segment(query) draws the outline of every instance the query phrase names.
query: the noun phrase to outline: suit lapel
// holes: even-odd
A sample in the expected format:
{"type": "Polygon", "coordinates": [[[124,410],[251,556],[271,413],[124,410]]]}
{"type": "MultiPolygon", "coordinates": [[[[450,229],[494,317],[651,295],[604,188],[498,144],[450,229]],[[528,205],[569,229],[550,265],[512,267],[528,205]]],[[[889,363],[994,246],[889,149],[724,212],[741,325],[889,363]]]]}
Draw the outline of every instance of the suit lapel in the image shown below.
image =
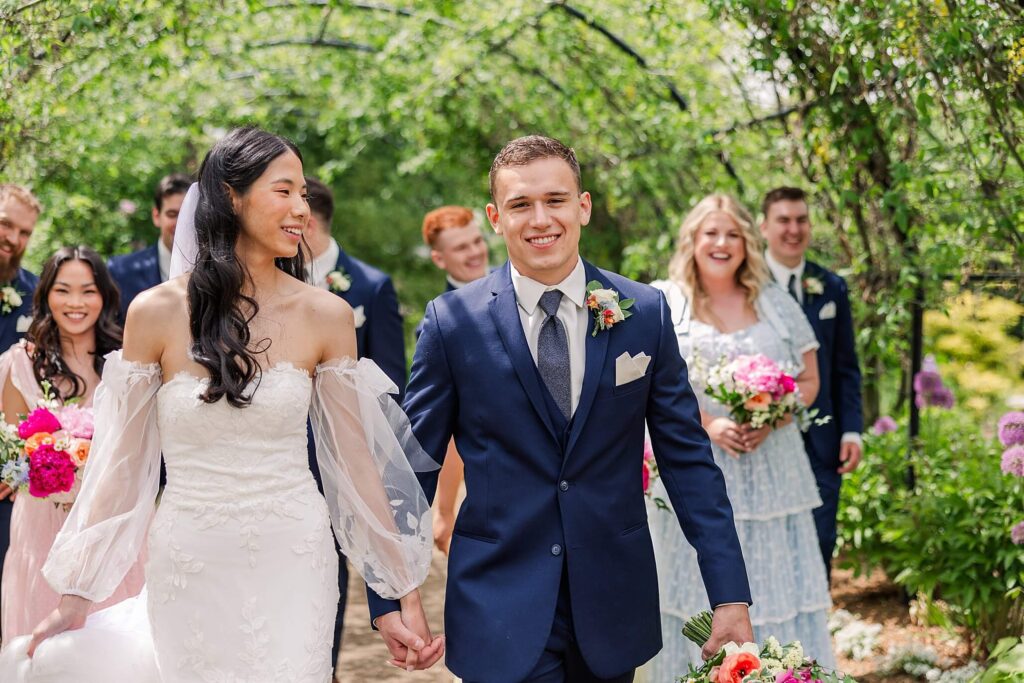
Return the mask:
{"type": "Polygon", "coordinates": [[[339,254],[335,264],[335,270],[342,271],[349,280],[350,286],[348,290],[343,292],[333,292],[342,298],[354,308],[356,304],[349,298],[355,284],[352,271],[352,265],[343,249],[339,246],[339,254]]]}
{"type": "MultiPolygon", "coordinates": [[[[568,456],[579,437],[595,398],[603,370],[608,349],[609,335],[614,333],[614,328],[607,330],[599,331],[596,336],[591,336],[592,320],[587,327],[585,370],[579,403],[574,413],[571,431],[566,451],[568,456]]],[[[588,262],[584,261],[587,283],[596,280],[601,282],[604,287],[610,287],[598,270],[588,262]]],[[[589,319],[591,315],[588,309],[586,313],[589,319]]]]}
{"type": "Polygon", "coordinates": [[[507,264],[495,278],[497,282],[493,289],[495,294],[489,304],[489,310],[506,351],[524,390],[544,424],[555,440],[560,441],[548,411],[539,381],[539,376],[524,333],[518,311],[518,305],[507,264]]]}

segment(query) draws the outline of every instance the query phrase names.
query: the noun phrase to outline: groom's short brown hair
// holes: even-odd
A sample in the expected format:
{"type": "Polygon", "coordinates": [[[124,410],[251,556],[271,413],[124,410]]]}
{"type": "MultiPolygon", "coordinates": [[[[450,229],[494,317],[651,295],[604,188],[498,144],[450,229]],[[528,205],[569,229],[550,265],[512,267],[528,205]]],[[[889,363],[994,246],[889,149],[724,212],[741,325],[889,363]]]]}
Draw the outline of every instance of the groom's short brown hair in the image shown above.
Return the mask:
{"type": "Polygon", "coordinates": [[[495,192],[495,181],[497,173],[502,169],[508,167],[523,166],[540,159],[551,158],[559,158],[568,164],[574,176],[578,192],[582,192],[580,167],[573,149],[566,146],[558,140],[539,135],[530,135],[515,139],[506,144],[495,158],[490,169],[489,177],[490,193],[493,201],[496,201],[495,192]]]}

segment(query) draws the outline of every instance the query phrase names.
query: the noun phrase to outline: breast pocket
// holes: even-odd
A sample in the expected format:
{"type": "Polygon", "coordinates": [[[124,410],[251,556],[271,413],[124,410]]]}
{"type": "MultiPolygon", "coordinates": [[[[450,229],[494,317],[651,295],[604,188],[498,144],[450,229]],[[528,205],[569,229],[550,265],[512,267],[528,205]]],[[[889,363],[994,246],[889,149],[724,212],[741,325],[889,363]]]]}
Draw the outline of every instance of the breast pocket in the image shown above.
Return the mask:
{"type": "Polygon", "coordinates": [[[612,394],[617,397],[618,396],[628,395],[642,391],[646,392],[650,385],[652,373],[648,372],[644,376],[630,382],[614,387],[612,394]]]}

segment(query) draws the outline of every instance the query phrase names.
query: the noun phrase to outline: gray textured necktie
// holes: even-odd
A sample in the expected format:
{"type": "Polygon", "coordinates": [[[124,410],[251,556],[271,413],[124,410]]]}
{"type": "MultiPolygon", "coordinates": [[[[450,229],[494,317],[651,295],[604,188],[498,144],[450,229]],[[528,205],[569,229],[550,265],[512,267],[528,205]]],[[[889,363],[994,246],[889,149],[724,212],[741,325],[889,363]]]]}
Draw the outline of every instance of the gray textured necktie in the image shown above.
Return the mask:
{"type": "Polygon", "coordinates": [[[562,295],[558,289],[543,293],[538,304],[547,316],[542,323],[538,340],[537,365],[540,374],[550,394],[567,420],[571,417],[570,361],[567,334],[562,322],[556,317],[562,295]]]}
{"type": "Polygon", "coordinates": [[[788,289],[790,294],[797,302],[802,304],[797,277],[795,273],[791,273],[788,284],[788,289]]]}

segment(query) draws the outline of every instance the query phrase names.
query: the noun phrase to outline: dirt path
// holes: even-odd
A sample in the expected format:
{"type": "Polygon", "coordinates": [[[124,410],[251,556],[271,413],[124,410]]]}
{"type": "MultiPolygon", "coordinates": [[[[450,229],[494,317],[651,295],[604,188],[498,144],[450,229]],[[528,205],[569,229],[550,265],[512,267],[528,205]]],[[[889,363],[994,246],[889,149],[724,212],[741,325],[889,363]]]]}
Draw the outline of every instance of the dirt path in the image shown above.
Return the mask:
{"type": "MultiPolygon", "coordinates": [[[[388,653],[379,635],[370,628],[364,585],[355,572],[350,571],[349,598],[346,609],[344,639],[336,680],[340,683],[363,683],[369,681],[393,683],[451,683],[455,678],[440,662],[432,670],[410,673],[399,670],[387,663],[388,653]]],[[[421,593],[431,628],[443,632],[443,597],[446,572],[446,557],[435,550],[431,571],[421,593]]]]}

